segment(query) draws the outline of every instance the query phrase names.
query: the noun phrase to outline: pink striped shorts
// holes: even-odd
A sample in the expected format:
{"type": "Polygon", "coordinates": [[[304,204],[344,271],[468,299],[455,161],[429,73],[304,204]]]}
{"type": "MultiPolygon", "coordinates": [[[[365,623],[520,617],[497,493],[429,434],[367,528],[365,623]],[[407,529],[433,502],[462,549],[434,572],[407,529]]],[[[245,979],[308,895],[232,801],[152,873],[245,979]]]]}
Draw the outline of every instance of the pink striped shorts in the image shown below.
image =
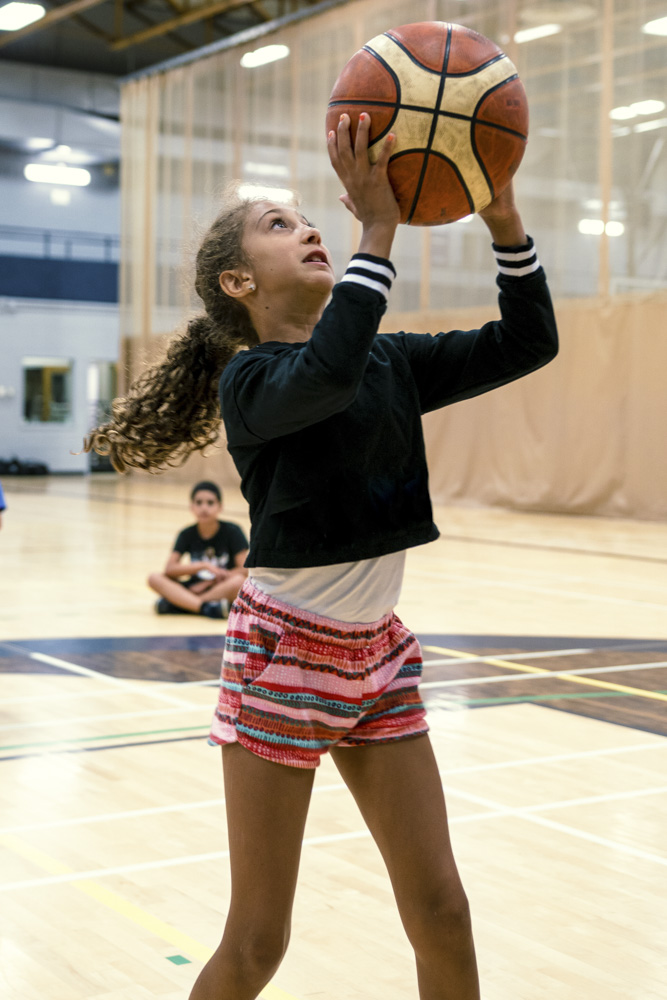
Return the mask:
{"type": "Polygon", "coordinates": [[[238,742],[262,758],[296,767],[315,768],[328,748],[366,746],[421,735],[428,731],[418,685],[422,670],[422,654],[417,639],[392,612],[370,624],[350,624],[303,611],[269,597],[246,581],[230,610],[227,629],[219,698],[211,729],[210,742],[221,745],[238,742]]]}

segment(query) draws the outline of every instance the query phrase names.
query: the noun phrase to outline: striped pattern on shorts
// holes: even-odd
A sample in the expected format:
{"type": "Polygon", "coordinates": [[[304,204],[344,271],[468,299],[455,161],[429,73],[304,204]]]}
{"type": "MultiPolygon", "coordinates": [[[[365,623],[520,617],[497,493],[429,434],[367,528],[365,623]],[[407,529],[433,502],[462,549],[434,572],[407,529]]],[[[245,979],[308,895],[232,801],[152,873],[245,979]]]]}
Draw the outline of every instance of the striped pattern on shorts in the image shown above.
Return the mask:
{"type": "Polygon", "coordinates": [[[220,745],[237,742],[261,757],[290,766],[317,768],[321,757],[331,746],[356,747],[398,740],[427,733],[426,713],[417,689],[422,670],[422,654],[417,639],[392,612],[370,624],[350,624],[303,611],[269,597],[247,580],[231,608],[227,629],[219,698],[211,729],[210,742],[220,745]]]}

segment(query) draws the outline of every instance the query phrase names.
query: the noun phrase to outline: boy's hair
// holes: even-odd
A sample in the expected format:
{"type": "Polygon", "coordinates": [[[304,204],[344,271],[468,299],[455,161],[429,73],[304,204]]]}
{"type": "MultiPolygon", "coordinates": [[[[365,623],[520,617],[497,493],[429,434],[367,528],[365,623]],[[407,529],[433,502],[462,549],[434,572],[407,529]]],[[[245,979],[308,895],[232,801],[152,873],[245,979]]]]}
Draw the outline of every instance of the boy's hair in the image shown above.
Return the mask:
{"type": "Polygon", "coordinates": [[[126,396],[113,400],[111,420],[90,432],[84,443],[84,450],[110,456],[114,468],[121,473],[131,467],[155,471],[182,464],[193,451],[201,450],[217,441],[221,416],[218,395],[218,383],[223,370],[239,349],[257,344],[258,338],[246,307],[223,292],[217,279],[222,272],[248,263],[242,243],[246,219],[254,201],[231,193],[224,209],[215,220],[204,237],[196,258],[195,288],[206,310],[189,322],[185,333],[171,342],[164,361],[151,366],[133,382],[126,396]]]}
{"type": "Polygon", "coordinates": [[[218,502],[222,503],[222,494],[220,488],[214,483],[210,481],[201,481],[194,486],[190,495],[190,500],[194,501],[196,494],[201,491],[207,491],[212,493],[217,497],[218,502]]]}

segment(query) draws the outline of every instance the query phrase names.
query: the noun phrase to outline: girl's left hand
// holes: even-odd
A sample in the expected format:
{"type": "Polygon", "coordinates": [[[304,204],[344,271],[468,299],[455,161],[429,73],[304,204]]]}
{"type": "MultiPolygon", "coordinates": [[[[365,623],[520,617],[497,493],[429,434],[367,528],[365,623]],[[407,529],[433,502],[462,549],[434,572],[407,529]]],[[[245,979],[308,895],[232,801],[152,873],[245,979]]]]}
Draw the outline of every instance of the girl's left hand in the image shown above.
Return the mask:
{"type": "Polygon", "coordinates": [[[328,151],[332,165],[346,190],[340,199],[348,210],[363,224],[370,226],[380,224],[396,226],[400,220],[400,210],[388,179],[387,169],[395,138],[391,132],[386,138],[376,162],[371,164],[368,154],[368,144],[371,120],[367,113],[361,113],[353,145],[351,137],[351,122],[348,114],[341,115],[336,131],[330,131],[328,135],[328,151]]]}

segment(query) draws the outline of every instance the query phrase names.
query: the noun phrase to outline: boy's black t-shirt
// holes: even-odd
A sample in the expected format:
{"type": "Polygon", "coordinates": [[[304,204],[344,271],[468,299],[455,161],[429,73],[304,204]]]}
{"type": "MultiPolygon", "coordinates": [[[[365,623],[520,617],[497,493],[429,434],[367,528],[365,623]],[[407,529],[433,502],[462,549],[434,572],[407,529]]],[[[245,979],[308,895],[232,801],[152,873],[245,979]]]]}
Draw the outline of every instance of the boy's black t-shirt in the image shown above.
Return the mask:
{"type": "Polygon", "coordinates": [[[182,554],[188,553],[192,562],[207,561],[221,568],[234,567],[235,558],[238,553],[248,549],[248,542],[242,529],[234,523],[223,521],[218,521],[218,531],[211,538],[203,539],[199,533],[198,525],[191,525],[180,532],[174,544],[174,550],[182,554]]]}

